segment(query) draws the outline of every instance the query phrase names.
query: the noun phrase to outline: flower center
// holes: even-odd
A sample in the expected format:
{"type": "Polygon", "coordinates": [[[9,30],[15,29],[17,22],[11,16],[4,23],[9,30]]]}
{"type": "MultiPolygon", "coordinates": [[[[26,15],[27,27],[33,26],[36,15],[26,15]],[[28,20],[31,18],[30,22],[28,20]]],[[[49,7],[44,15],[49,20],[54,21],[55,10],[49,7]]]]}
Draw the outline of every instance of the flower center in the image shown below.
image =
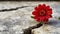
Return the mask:
{"type": "Polygon", "coordinates": [[[41,10],[39,14],[40,14],[40,16],[46,15],[44,14],[46,13],[45,10],[41,10]]]}

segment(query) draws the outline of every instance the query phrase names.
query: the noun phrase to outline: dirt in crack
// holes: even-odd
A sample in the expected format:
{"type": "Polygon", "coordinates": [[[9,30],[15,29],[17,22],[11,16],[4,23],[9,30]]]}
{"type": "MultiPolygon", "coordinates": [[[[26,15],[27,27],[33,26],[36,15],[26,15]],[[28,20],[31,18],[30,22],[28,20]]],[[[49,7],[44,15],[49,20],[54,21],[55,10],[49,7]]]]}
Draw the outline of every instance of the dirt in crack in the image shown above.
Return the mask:
{"type": "Polygon", "coordinates": [[[28,7],[30,6],[20,6],[22,7],[18,7],[9,9],[4,9],[0,10],[0,12],[11,11],[23,8],[28,7]]]}
{"type": "Polygon", "coordinates": [[[32,28],[33,29],[41,27],[43,25],[40,23],[36,25],[28,28],[26,29],[24,29],[24,34],[32,34],[31,30],[32,32],[32,28]]]}

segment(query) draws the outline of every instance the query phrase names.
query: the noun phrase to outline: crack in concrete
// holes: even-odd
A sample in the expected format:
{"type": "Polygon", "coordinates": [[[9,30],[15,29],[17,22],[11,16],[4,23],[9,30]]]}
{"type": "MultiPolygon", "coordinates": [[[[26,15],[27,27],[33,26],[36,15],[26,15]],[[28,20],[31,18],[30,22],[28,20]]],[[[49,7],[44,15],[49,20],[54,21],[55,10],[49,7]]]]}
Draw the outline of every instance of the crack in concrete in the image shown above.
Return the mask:
{"type": "Polygon", "coordinates": [[[20,6],[22,7],[18,7],[9,9],[4,9],[0,10],[0,12],[10,11],[17,10],[23,8],[28,7],[30,6],[20,6]]]}
{"type": "Polygon", "coordinates": [[[32,29],[38,28],[42,26],[41,22],[40,24],[39,22],[37,25],[30,27],[26,29],[24,29],[24,34],[32,34],[32,29]]]}

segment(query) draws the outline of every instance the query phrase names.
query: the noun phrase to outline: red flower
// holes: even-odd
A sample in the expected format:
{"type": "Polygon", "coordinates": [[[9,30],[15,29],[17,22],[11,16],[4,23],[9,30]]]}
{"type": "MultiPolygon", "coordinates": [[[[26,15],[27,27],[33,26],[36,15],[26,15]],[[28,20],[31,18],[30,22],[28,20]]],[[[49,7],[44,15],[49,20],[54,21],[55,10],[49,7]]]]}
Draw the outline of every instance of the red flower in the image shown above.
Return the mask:
{"type": "Polygon", "coordinates": [[[52,17],[51,13],[52,15],[52,8],[51,10],[50,6],[47,6],[44,4],[41,5],[40,3],[37,7],[35,7],[34,11],[31,13],[34,15],[34,19],[39,22],[47,22],[49,19],[50,18],[52,17]]]}

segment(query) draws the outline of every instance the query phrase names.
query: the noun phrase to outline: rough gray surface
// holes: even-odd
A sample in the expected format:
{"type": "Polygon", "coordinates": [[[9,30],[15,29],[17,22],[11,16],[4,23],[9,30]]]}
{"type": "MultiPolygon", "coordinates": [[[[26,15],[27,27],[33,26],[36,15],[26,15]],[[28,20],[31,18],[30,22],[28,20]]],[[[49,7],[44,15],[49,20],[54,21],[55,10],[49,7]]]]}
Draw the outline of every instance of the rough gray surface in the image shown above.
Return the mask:
{"type": "MultiPolygon", "coordinates": [[[[60,2],[0,2],[0,10],[8,9],[20,7],[24,6],[28,6],[29,7],[20,8],[16,10],[10,11],[0,12],[0,34],[22,34],[23,33],[23,29],[25,29],[29,27],[37,24],[36,21],[35,21],[30,17],[31,15],[32,10],[33,12],[34,7],[38,5],[39,4],[43,4],[44,3],[51,6],[53,9],[53,17],[55,17],[58,18],[59,14],[60,5],[59,4],[60,2]]],[[[60,25],[58,24],[56,27],[58,27],[59,28],[60,25]]],[[[56,25],[51,25],[54,26],[55,28],[55,26],[56,25]]],[[[59,30],[60,32],[60,29],[57,30],[59,30]]],[[[59,31],[56,32],[54,33],[56,33],[59,31]]],[[[52,18],[54,19],[56,18],[52,18]]],[[[59,21],[57,22],[59,23],[59,21]]],[[[55,24],[55,23],[54,22],[54,24],[55,24]]],[[[42,32],[43,32],[43,31],[42,30],[42,32]]],[[[60,33],[58,33],[58,34],[59,34],[60,33]]]]}

